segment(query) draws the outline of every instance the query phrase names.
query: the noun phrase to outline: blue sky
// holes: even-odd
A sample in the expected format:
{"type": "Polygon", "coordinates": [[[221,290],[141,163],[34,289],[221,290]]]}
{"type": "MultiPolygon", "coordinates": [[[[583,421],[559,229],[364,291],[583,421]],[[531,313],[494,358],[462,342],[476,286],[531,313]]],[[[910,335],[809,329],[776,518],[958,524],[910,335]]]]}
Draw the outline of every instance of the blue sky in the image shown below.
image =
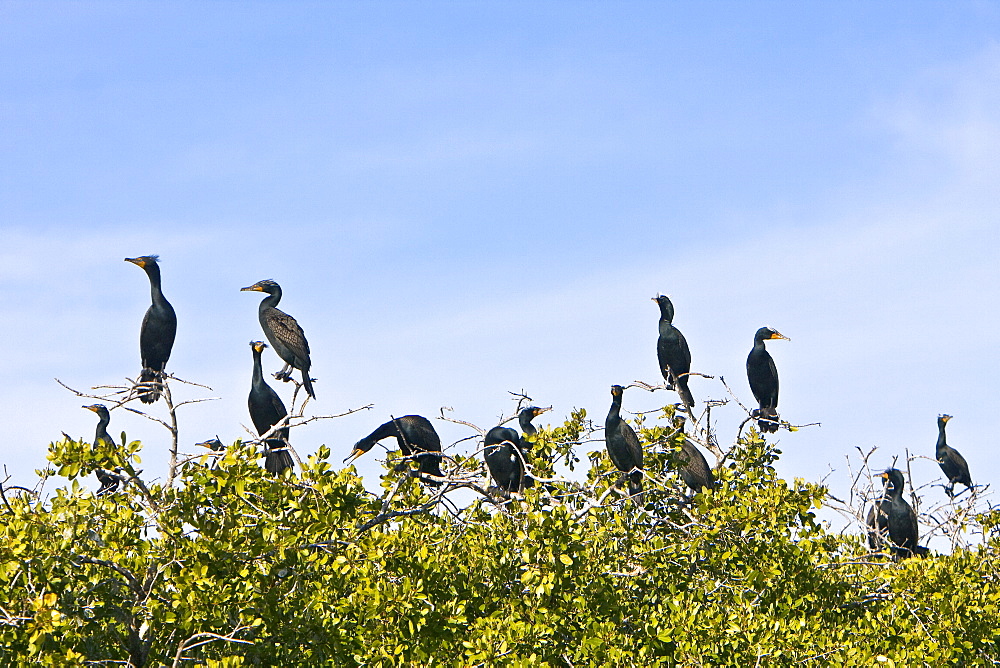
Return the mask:
{"type": "MultiPolygon", "coordinates": [[[[212,387],[221,401],[192,407],[182,419],[183,442],[242,436],[258,299],[237,290],[265,277],[278,280],[313,349],[318,414],[374,403],[374,411],[298,429],[293,442],[303,455],[324,442],[339,454],[391,414],[437,414],[441,406],[487,429],[514,408],[507,391],[523,389],[559,417],[580,405],[602,424],[612,384],[655,379],[656,293],[671,294],[698,371],[725,376],[744,403],[752,400],[743,369],[755,329],[769,324],[793,339],[771,345],[782,379],[781,413],[795,423],[822,422],[823,427],[781,434],[781,475],[817,480],[829,472],[835,493],[852,449],[879,446],[878,467],[906,449],[932,456],[938,412],[951,413],[950,441],[969,458],[976,481],[989,482],[999,473],[991,452],[1000,421],[995,406],[1000,198],[1000,6],[996,3],[402,3],[0,3],[0,275],[6,288],[5,353],[0,359],[0,417],[8,434],[2,459],[17,483],[29,483],[59,431],[91,438],[95,417],[52,378],[80,387],[118,382],[139,371],[138,328],[149,298],[145,275],[122,258],[159,252],[166,291],[181,321],[169,370],[212,387]]],[[[147,470],[155,471],[165,435],[140,418],[115,412],[111,429],[145,441],[147,470]]],[[[625,408],[646,411],[675,398],[630,389],[625,408]]],[[[742,416],[733,405],[718,411],[720,438],[729,440],[742,416]]],[[[695,398],[726,396],[717,383],[694,379],[695,398]]],[[[469,435],[465,428],[443,422],[438,429],[449,443],[469,435]]],[[[937,465],[925,460],[913,470],[922,483],[938,477],[937,465]]],[[[357,462],[366,479],[377,480],[379,465],[370,457],[357,462]]]]}

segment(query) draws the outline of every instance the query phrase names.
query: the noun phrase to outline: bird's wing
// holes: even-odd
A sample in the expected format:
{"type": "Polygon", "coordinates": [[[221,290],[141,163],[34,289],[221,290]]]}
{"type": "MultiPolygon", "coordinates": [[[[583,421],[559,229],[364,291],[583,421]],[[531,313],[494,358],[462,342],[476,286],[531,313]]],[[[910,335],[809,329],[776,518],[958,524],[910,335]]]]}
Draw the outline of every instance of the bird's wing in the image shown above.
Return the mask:
{"type": "Polygon", "coordinates": [[[622,420],[620,429],[633,460],[634,466],[641,469],[643,464],[643,451],[638,437],[633,429],[624,421],[622,420]]]}
{"type": "Polygon", "coordinates": [[[278,394],[273,389],[269,387],[267,388],[271,390],[268,397],[271,404],[279,419],[284,418],[287,414],[286,408],[278,394]]]}
{"type": "Polygon", "coordinates": [[[773,358],[768,353],[767,359],[769,370],[774,382],[774,386],[772,400],[772,405],[776,407],[778,402],[779,382],[777,369],[773,358]]]}
{"type": "Polygon", "coordinates": [[[960,477],[971,481],[971,478],[968,464],[964,457],[956,450],[952,448],[951,453],[954,464],[960,477]]]}
{"type": "Polygon", "coordinates": [[[267,321],[274,336],[290,349],[296,356],[304,360],[309,356],[310,352],[307,340],[302,329],[293,317],[277,309],[272,309],[266,313],[267,321]]]}

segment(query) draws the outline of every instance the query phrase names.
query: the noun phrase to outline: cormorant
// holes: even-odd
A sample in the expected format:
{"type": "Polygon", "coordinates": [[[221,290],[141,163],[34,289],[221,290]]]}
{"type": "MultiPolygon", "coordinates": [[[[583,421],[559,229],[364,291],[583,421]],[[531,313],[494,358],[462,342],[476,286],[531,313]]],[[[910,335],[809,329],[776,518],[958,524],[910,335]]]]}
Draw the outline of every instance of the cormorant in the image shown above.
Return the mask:
{"type": "MultiPolygon", "coordinates": [[[[419,462],[420,473],[439,477],[443,477],[440,467],[441,454],[441,441],[430,421],[420,415],[406,415],[386,422],[355,444],[349,457],[345,459],[345,463],[349,463],[369,450],[379,441],[390,436],[396,438],[398,445],[404,456],[414,456],[419,462]]],[[[439,486],[441,482],[425,479],[426,485],[439,486]]]]}
{"type": "Polygon", "coordinates": [[[927,550],[918,546],[918,528],[917,517],[911,506],[903,498],[904,484],[904,476],[898,469],[890,468],[877,476],[884,479],[885,487],[882,498],[875,502],[867,517],[867,524],[870,529],[868,539],[872,550],[880,550],[887,536],[891,543],[890,551],[896,559],[905,558],[918,554],[925,554],[927,550]]]}
{"type": "Polygon", "coordinates": [[[675,387],[682,401],[689,409],[693,408],[694,400],[688,387],[688,381],[691,364],[691,356],[688,345],[684,336],[672,323],[674,315],[674,308],[670,299],[664,294],[651,299],[660,307],[659,332],[657,344],[657,356],[662,376],[670,387],[675,387]]]}
{"type": "MultiPolygon", "coordinates": [[[[706,459],[697,446],[685,436],[681,444],[681,451],[677,455],[677,461],[680,465],[678,471],[687,486],[695,493],[701,492],[703,488],[715,489],[716,483],[715,477],[706,459]]],[[[679,428],[681,435],[685,434],[685,421],[681,417],[679,428]]]]}
{"type": "MultiPolygon", "coordinates": [[[[287,415],[287,411],[280,397],[263,379],[261,360],[262,350],[268,346],[260,341],[254,341],[250,343],[252,349],[253,361],[252,383],[248,399],[248,406],[250,415],[258,434],[262,436],[287,415]]],[[[289,441],[289,428],[286,426],[279,429],[272,438],[268,438],[265,442],[266,449],[265,470],[276,475],[293,466],[293,461],[287,448],[289,441]]]]}
{"type": "Polygon", "coordinates": [[[945,490],[949,497],[953,496],[955,483],[961,483],[971,490],[973,486],[967,462],[959,452],[947,445],[945,430],[946,424],[953,417],[949,415],[940,415],[937,421],[939,433],[936,445],[936,458],[949,483],[945,490]]]}
{"type": "Polygon", "coordinates": [[[507,492],[517,492],[526,487],[530,487],[533,482],[531,478],[525,476],[522,456],[527,462],[527,455],[532,445],[531,441],[525,437],[533,434],[538,431],[530,421],[550,409],[531,406],[521,410],[517,416],[524,436],[519,435],[515,429],[501,426],[493,427],[484,438],[484,458],[491,475],[499,488],[507,492]],[[514,448],[515,443],[520,451],[520,456],[514,448]]]}
{"type": "Polygon", "coordinates": [[[747,375],[752,392],[759,404],[759,410],[755,412],[761,433],[773,433],[777,431],[779,426],[777,409],[779,384],[776,367],[772,358],[766,349],[764,341],[771,339],[789,339],[769,327],[763,327],[756,331],[754,339],[754,345],[747,359],[747,375]]]}
{"type": "Polygon", "coordinates": [[[172,307],[163,295],[161,287],[161,277],[156,255],[124,259],[144,269],[150,281],[152,303],[146,312],[141,326],[140,339],[140,348],[143,368],[140,374],[138,382],[140,386],[139,397],[143,403],[150,404],[158,400],[161,394],[160,380],[172,349],[176,332],[176,316],[172,307]]]}
{"type": "Polygon", "coordinates": [[[630,425],[620,417],[620,412],[624,388],[618,384],[611,387],[612,403],[606,420],[605,431],[606,447],[613,464],[620,471],[628,475],[628,486],[630,495],[637,495],[642,492],[643,464],[643,452],[637,435],[630,425]]]}
{"type": "Polygon", "coordinates": [[[309,346],[302,329],[293,317],[276,308],[282,296],[281,287],[272,280],[262,280],[251,286],[242,288],[241,291],[255,291],[268,293],[268,297],[264,298],[259,305],[259,320],[266,337],[277,354],[285,363],[285,368],[275,377],[288,381],[292,367],[301,370],[303,385],[309,396],[315,398],[309,371],[311,363],[309,346]]]}
{"type": "MultiPolygon", "coordinates": [[[[106,431],[110,421],[110,414],[106,406],[102,404],[95,404],[82,407],[97,414],[99,418],[92,448],[97,449],[103,441],[107,447],[115,448],[116,444],[106,431]]],[[[99,496],[115,492],[119,486],[120,478],[103,469],[99,468],[94,471],[96,476],[101,485],[95,494],[99,496]]]]}

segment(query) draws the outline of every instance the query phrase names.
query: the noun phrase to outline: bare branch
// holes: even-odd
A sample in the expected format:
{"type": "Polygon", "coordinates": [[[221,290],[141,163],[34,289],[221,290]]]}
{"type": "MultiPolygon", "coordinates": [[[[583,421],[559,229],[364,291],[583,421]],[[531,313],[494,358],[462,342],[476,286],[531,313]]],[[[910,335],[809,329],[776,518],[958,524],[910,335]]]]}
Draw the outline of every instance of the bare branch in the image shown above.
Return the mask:
{"type": "Polygon", "coordinates": [[[237,627],[227,635],[222,635],[209,632],[205,632],[195,633],[179,644],[172,667],[173,668],[178,668],[182,660],[196,660],[190,657],[183,657],[185,651],[210,643],[220,641],[253,645],[253,641],[243,640],[235,637],[237,634],[251,628],[248,624],[237,627]]]}

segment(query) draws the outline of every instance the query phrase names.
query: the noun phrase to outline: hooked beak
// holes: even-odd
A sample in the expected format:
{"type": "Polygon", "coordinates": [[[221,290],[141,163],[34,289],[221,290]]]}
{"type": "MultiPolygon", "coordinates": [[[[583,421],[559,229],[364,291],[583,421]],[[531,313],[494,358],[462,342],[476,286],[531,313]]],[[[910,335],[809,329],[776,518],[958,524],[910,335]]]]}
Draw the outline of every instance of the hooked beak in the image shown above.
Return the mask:
{"type": "Polygon", "coordinates": [[[362,455],[365,452],[359,449],[354,449],[348,458],[345,458],[344,463],[349,464],[362,455]]]}
{"type": "Polygon", "coordinates": [[[240,291],[263,291],[262,288],[256,285],[252,285],[254,286],[243,287],[240,291]]]}

